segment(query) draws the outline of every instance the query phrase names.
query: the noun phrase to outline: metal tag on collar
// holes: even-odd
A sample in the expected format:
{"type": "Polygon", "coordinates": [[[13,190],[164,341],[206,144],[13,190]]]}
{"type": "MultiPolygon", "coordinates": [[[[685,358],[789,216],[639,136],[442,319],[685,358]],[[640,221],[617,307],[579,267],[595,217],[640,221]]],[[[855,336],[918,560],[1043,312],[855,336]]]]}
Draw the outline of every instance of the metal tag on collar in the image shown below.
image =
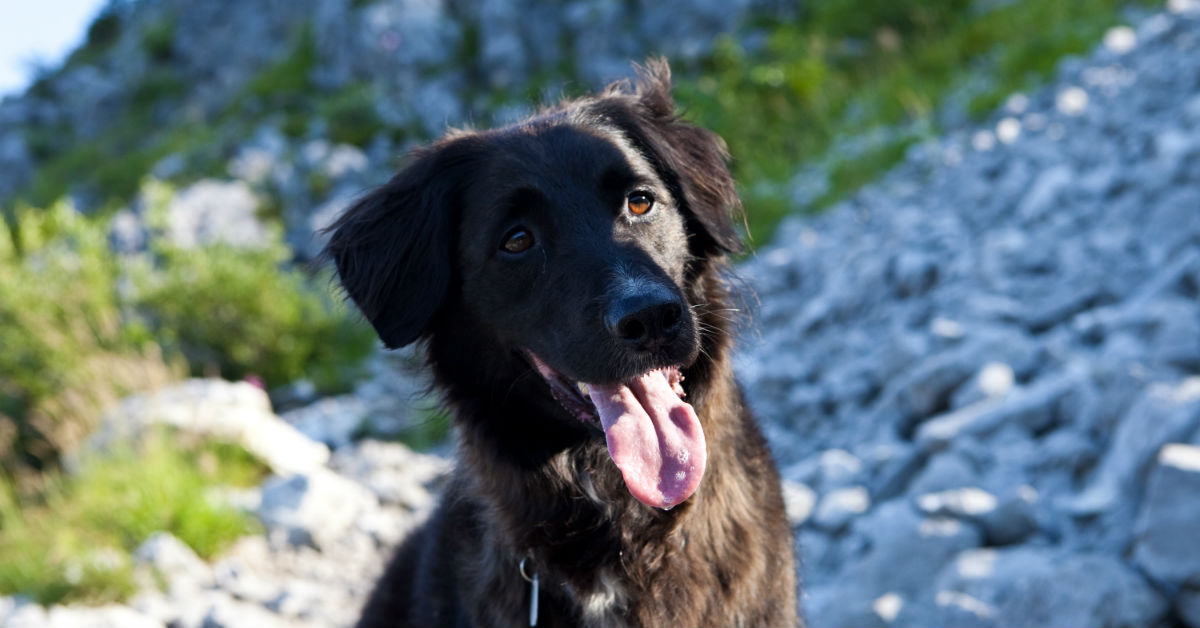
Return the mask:
{"type": "Polygon", "coordinates": [[[529,622],[530,627],[536,627],[538,618],[539,588],[539,582],[538,575],[535,571],[531,577],[526,570],[526,563],[529,557],[524,557],[519,564],[519,570],[521,575],[526,581],[531,583],[531,592],[529,622]]]}

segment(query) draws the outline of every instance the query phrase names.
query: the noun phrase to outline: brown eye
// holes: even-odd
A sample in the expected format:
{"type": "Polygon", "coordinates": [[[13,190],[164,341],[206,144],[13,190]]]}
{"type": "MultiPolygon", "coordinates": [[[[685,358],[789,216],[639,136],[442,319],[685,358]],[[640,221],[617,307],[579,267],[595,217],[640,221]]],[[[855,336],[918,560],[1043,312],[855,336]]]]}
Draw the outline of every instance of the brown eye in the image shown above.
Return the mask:
{"type": "Polygon", "coordinates": [[[528,231],[522,228],[516,228],[508,233],[502,246],[503,250],[512,253],[520,253],[525,251],[532,247],[534,243],[533,235],[528,231]]]}
{"type": "Polygon", "coordinates": [[[627,198],[627,208],[632,213],[639,216],[645,214],[653,207],[654,199],[648,192],[639,191],[630,194],[627,198]]]}

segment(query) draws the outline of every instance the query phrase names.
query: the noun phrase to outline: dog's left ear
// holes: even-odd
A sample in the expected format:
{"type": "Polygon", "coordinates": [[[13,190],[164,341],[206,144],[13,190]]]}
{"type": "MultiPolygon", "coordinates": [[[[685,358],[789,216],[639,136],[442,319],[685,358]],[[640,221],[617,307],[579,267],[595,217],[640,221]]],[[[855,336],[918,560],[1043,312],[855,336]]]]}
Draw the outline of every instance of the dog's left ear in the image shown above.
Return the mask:
{"type": "Polygon", "coordinates": [[[344,290],[359,308],[388,348],[398,348],[413,342],[425,334],[450,291],[454,264],[455,228],[457,193],[473,152],[469,140],[461,140],[416,151],[414,161],[386,184],[368,193],[348,208],[336,222],[325,230],[331,236],[322,256],[333,261],[344,290]]]}
{"type": "Polygon", "coordinates": [[[742,216],[742,208],[728,164],[729,154],[724,140],[714,132],[682,121],[676,113],[672,95],[670,69],[665,59],[649,59],[645,66],[635,66],[638,75],[630,90],[630,83],[617,83],[609,88],[608,95],[619,97],[611,100],[602,98],[598,103],[604,116],[617,123],[644,152],[676,196],[680,196],[692,227],[691,232],[707,236],[707,241],[696,242],[703,249],[736,253],[744,251],[741,239],[733,224],[733,216],[742,216]],[[619,102],[628,103],[631,97],[633,106],[606,106],[619,102]]]}

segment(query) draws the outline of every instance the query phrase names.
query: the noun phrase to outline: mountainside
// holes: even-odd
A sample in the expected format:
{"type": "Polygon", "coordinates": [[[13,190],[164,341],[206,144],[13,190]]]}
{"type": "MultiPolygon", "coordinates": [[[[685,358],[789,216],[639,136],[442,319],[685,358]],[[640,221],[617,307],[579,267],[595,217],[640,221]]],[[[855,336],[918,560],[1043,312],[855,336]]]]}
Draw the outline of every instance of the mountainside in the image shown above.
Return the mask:
{"type": "Polygon", "coordinates": [[[340,200],[384,179],[408,146],[441,134],[447,124],[488,124],[524,116],[542,99],[555,99],[569,80],[578,82],[571,89],[586,89],[631,74],[630,61],[664,53],[682,64],[710,51],[717,35],[732,31],[750,14],[788,13],[765,2],[696,0],[685,4],[574,2],[565,11],[539,2],[284,0],[188,2],[182,0],[113,1],[89,29],[86,43],[59,68],[40,78],[26,94],[0,103],[0,204],[15,197],[43,206],[68,193],[82,209],[93,210],[129,204],[146,174],[182,185],[207,176],[240,178],[254,185],[259,196],[284,218],[292,246],[311,254],[309,215],[332,195],[340,200]],[[292,163],[321,161],[332,144],[366,152],[335,155],[331,170],[291,175],[292,163]]]}
{"type": "Polygon", "coordinates": [[[811,626],[1200,625],[1200,343],[1200,4],[1176,0],[1146,12],[1145,3],[826,0],[800,6],[768,0],[621,3],[581,0],[557,7],[521,0],[212,0],[113,1],[91,28],[86,44],[22,96],[0,102],[0,543],[0,625],[348,626],[388,551],[429,511],[448,465],[447,418],[422,392],[413,352],[380,352],[368,327],[335,302],[326,276],[304,265],[321,247],[314,233],[364,189],[387,180],[406,149],[463,122],[483,126],[519,118],[538,105],[630,73],[630,62],[658,52],[670,56],[687,116],[723,132],[731,143],[753,234],[775,233],[737,267],[760,301],[740,341],[737,371],[780,464],[803,572],[805,609],[811,626]]]}
{"type": "Polygon", "coordinates": [[[741,268],[758,289],[760,338],[743,353],[739,371],[793,489],[810,616],[813,625],[1038,626],[1200,625],[1200,552],[1191,540],[1200,509],[1200,12],[1154,15],[1131,29],[1113,30],[1093,56],[1064,64],[1051,87],[1009,100],[988,125],[922,145],[884,179],[818,218],[785,220],[774,243],[741,268]]]}

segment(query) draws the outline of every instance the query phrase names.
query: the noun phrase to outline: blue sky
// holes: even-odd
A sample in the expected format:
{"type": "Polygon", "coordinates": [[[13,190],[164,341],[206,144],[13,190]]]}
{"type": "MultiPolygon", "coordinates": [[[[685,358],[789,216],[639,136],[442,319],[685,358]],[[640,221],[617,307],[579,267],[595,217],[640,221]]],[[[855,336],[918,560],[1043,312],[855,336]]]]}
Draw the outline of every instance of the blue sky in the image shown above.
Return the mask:
{"type": "Polygon", "coordinates": [[[33,78],[35,64],[55,65],[82,41],[92,20],[105,4],[107,0],[0,0],[0,96],[22,91],[33,78]]]}

